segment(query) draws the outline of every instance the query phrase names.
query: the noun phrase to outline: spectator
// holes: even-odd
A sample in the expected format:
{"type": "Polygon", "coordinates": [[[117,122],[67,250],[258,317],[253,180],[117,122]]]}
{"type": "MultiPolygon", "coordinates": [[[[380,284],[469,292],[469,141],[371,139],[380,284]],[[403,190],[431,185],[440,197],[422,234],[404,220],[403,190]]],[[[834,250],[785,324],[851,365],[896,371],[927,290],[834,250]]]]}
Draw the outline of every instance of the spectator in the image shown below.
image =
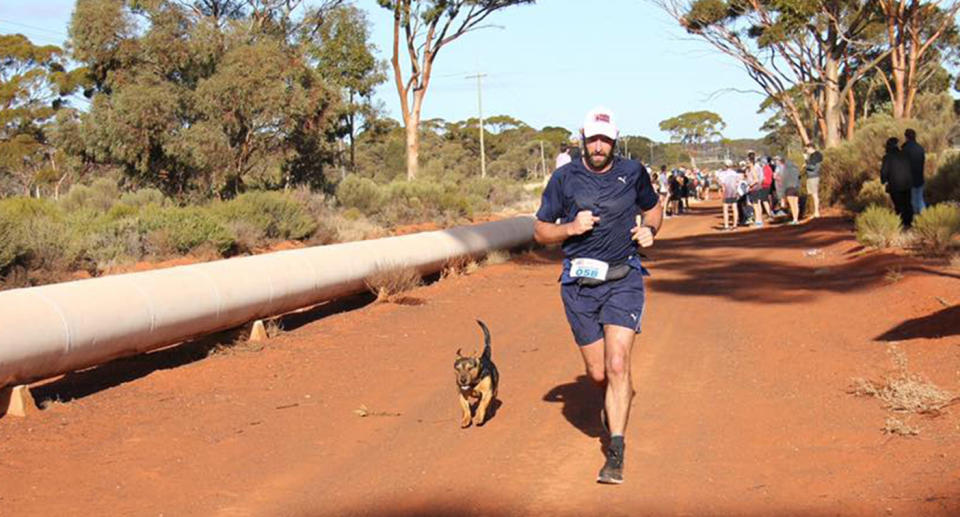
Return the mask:
{"type": "Polygon", "coordinates": [[[727,158],[724,162],[724,168],[717,173],[717,180],[720,186],[722,201],[723,199],[723,229],[728,231],[736,229],[739,223],[737,203],[739,196],[738,188],[741,181],[740,175],[732,168],[733,162],[727,158]],[[728,219],[728,211],[733,213],[728,219]]]}
{"type": "Polygon", "coordinates": [[[904,133],[905,139],[902,149],[906,154],[910,162],[912,184],[911,191],[911,203],[913,214],[920,214],[925,208],[925,204],[923,195],[925,179],[924,181],[925,149],[916,142],[916,133],[914,129],[906,129],[904,133]]]}
{"type": "Polygon", "coordinates": [[[814,207],[813,218],[820,218],[819,181],[820,170],[824,156],[816,150],[812,144],[806,144],[806,162],[805,166],[806,178],[806,185],[807,193],[812,195],[814,207]]]}
{"type": "Polygon", "coordinates": [[[909,228],[912,224],[913,212],[911,203],[912,173],[910,160],[906,153],[898,147],[898,138],[892,137],[887,140],[885,147],[885,154],[882,161],[880,176],[881,180],[890,196],[896,212],[900,217],[904,227],[909,228]]]}
{"type": "Polygon", "coordinates": [[[569,147],[566,143],[562,143],[560,147],[560,152],[557,156],[555,162],[555,169],[558,169],[564,165],[571,162],[572,159],[569,153],[569,147]]]}
{"type": "Polygon", "coordinates": [[[792,162],[786,161],[778,156],[777,159],[777,167],[780,171],[781,182],[783,193],[790,211],[791,221],[787,224],[794,225],[799,224],[799,189],[800,185],[799,170],[792,162]]]}

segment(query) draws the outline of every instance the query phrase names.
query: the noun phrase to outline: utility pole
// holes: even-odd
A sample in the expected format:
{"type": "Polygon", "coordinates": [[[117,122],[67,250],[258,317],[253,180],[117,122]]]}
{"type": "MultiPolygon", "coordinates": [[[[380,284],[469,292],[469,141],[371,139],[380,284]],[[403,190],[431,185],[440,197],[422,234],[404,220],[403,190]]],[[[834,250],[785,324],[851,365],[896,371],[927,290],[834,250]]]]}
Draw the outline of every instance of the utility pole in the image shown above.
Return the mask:
{"type": "Polygon", "coordinates": [[[539,141],[540,147],[541,162],[543,177],[546,177],[546,169],[544,151],[543,140],[539,141]]]}
{"type": "Polygon", "coordinates": [[[481,79],[487,75],[478,73],[476,75],[468,76],[467,79],[476,78],[477,80],[479,124],[480,140],[481,175],[482,179],[486,177],[485,166],[484,135],[484,121],[482,111],[482,86],[481,79]]]}

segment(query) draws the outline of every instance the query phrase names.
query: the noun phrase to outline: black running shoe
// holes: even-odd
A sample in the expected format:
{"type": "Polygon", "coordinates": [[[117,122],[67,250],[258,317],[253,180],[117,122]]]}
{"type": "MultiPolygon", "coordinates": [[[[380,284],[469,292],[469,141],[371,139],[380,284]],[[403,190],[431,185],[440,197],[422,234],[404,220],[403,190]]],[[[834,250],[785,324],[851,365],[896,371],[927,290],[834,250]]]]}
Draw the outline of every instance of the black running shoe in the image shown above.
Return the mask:
{"type": "Polygon", "coordinates": [[[608,449],[606,462],[600,471],[597,478],[597,483],[608,484],[623,484],[623,478],[622,474],[623,468],[623,450],[612,447],[608,449]]]}

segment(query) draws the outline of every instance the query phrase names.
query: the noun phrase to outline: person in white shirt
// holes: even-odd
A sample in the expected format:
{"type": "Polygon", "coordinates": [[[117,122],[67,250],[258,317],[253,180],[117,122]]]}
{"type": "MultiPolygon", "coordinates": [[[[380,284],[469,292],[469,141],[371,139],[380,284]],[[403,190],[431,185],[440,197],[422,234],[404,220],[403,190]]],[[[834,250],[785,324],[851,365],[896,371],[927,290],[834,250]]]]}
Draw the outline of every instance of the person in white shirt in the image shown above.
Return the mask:
{"type": "Polygon", "coordinates": [[[741,181],[741,177],[736,171],[732,169],[733,163],[729,158],[724,161],[724,169],[716,173],[716,177],[721,189],[723,204],[723,212],[724,230],[728,231],[736,229],[739,223],[739,216],[737,206],[737,201],[739,197],[738,188],[741,181]],[[732,226],[728,224],[728,211],[732,212],[732,226]]]}
{"type": "Polygon", "coordinates": [[[556,158],[555,165],[555,169],[558,169],[567,163],[571,162],[571,157],[569,153],[569,146],[565,143],[561,144],[560,151],[556,158]]]}

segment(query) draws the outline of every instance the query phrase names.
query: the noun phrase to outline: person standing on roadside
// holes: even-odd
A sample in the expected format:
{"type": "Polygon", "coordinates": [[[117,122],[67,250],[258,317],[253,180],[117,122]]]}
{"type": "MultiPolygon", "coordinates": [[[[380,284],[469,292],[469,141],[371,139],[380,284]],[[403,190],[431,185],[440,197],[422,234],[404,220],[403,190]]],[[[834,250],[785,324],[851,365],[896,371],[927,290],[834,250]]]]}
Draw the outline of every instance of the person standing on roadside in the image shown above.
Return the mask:
{"type": "Polygon", "coordinates": [[[777,169],[780,171],[781,184],[783,189],[783,196],[789,208],[791,219],[787,224],[796,225],[799,223],[799,190],[800,184],[799,171],[793,163],[777,156],[775,161],[777,169]]]}
{"type": "Polygon", "coordinates": [[[813,202],[813,218],[820,218],[820,201],[819,194],[820,170],[823,159],[823,154],[816,150],[812,144],[807,144],[805,149],[806,159],[805,167],[806,177],[806,185],[807,193],[812,196],[813,202]]]}
{"type": "Polygon", "coordinates": [[[733,164],[732,160],[726,159],[724,162],[724,168],[715,175],[719,184],[723,204],[722,208],[723,214],[723,229],[727,231],[735,230],[739,223],[737,204],[739,195],[738,188],[741,181],[740,175],[732,168],[733,164]],[[732,225],[728,223],[728,211],[732,212],[732,225]]]}
{"type": "Polygon", "coordinates": [[[881,180],[890,196],[896,212],[900,216],[903,227],[908,228],[912,225],[913,212],[911,202],[912,173],[910,160],[906,153],[899,148],[897,138],[892,137],[887,140],[885,147],[885,154],[882,160],[881,171],[881,180]]]}
{"type": "Polygon", "coordinates": [[[749,190],[746,198],[753,209],[753,224],[758,227],[763,226],[762,210],[763,188],[762,190],[763,174],[763,166],[761,162],[757,157],[754,151],[749,151],[747,156],[748,162],[746,174],[746,178],[749,186],[749,190]]]}
{"type": "Polygon", "coordinates": [[[925,209],[924,192],[924,181],[925,149],[916,142],[916,133],[914,129],[906,129],[904,133],[905,140],[902,149],[906,154],[910,162],[912,184],[911,191],[911,201],[912,213],[916,215],[920,214],[925,209]]]}
{"type": "Polygon", "coordinates": [[[566,143],[562,143],[560,147],[560,151],[555,160],[555,169],[558,169],[564,165],[571,162],[571,157],[569,153],[569,147],[566,143]]]}
{"type": "Polygon", "coordinates": [[[636,248],[652,246],[662,223],[662,209],[648,173],[640,163],[614,155],[618,132],[612,112],[600,106],[587,112],[582,128],[583,158],[560,169],[554,174],[543,193],[534,228],[534,238],[539,244],[562,243],[564,258],[561,279],[561,296],[567,318],[588,375],[605,393],[600,418],[609,432],[606,460],[597,477],[599,483],[618,484],[623,482],[624,439],[633,391],[630,367],[632,350],[636,335],[640,332],[645,300],[644,277],[645,273],[636,248]]]}

